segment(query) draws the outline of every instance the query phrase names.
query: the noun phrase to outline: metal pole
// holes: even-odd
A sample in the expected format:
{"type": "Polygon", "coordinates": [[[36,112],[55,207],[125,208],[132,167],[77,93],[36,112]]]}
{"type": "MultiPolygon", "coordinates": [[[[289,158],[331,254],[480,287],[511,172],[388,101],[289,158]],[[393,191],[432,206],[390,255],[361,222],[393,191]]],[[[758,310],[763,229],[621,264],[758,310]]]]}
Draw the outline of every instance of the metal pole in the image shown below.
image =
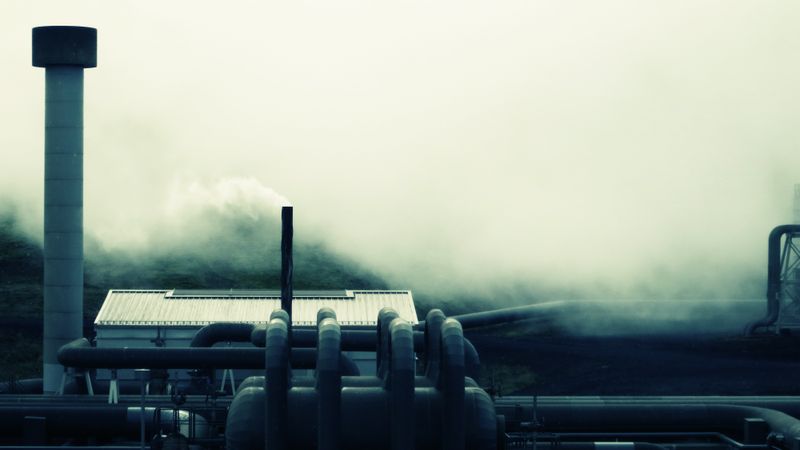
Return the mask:
{"type": "Polygon", "coordinates": [[[140,389],[141,393],[140,402],[140,446],[142,450],[145,450],[145,406],[146,384],[148,380],[150,371],[149,369],[135,369],[136,378],[140,380],[140,389]]]}
{"type": "Polygon", "coordinates": [[[46,80],[45,107],[44,263],[43,392],[50,393],[56,392],[63,367],[57,362],[56,353],[61,346],[83,336],[83,87],[83,69],[96,66],[96,28],[52,26],[34,28],[32,32],[32,62],[35,67],[44,67],[46,80]]]}
{"type": "Polygon", "coordinates": [[[281,211],[282,225],[281,253],[282,257],[281,262],[281,307],[289,316],[289,320],[287,324],[289,341],[291,348],[292,314],[293,290],[293,259],[292,252],[293,230],[293,208],[290,206],[284,206],[281,211]]]}

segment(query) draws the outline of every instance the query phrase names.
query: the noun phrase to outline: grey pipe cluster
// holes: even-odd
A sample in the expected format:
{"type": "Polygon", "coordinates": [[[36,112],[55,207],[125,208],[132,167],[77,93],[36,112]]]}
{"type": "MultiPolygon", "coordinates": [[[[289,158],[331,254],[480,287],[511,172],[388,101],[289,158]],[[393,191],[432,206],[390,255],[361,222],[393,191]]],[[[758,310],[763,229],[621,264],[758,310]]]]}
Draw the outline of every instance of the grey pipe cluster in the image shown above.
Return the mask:
{"type": "Polygon", "coordinates": [[[324,308],[317,314],[317,370],[313,378],[291,376],[289,361],[286,357],[289,346],[286,322],[289,316],[283,312],[274,312],[266,329],[265,355],[267,362],[266,377],[245,379],[231,404],[226,424],[226,449],[253,448],[284,449],[304,448],[444,449],[494,449],[503,438],[497,434],[497,420],[490,397],[465,376],[464,340],[460,324],[437,310],[430,312],[423,341],[438,343],[424,350],[425,376],[416,376],[415,334],[411,326],[389,307],[379,313],[375,334],[376,376],[344,377],[335,362],[336,355],[342,351],[343,333],[332,310],[324,308]]]}

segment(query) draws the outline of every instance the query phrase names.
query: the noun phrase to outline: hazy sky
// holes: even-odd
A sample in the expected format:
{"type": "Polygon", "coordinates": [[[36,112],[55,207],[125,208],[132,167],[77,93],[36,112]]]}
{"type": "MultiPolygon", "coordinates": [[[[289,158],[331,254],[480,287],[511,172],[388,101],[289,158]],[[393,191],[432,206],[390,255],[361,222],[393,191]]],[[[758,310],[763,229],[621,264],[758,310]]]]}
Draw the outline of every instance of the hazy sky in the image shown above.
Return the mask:
{"type": "Polygon", "coordinates": [[[297,236],[313,236],[386,275],[397,289],[463,289],[505,282],[575,289],[601,284],[614,290],[651,292],[663,278],[679,284],[710,283],[724,296],[732,278],[765,272],[766,235],[774,225],[791,220],[792,185],[800,179],[800,3],[789,1],[382,2],[326,1],[221,2],[213,9],[194,2],[3,2],[0,6],[0,161],[0,194],[18,206],[32,235],[41,231],[44,71],[30,66],[30,28],[40,25],[71,24],[98,27],[98,68],[87,71],[85,111],[85,212],[87,231],[111,249],[143,246],[163,226],[182,226],[188,211],[209,209],[247,216],[288,198],[295,207],[297,236]]]}

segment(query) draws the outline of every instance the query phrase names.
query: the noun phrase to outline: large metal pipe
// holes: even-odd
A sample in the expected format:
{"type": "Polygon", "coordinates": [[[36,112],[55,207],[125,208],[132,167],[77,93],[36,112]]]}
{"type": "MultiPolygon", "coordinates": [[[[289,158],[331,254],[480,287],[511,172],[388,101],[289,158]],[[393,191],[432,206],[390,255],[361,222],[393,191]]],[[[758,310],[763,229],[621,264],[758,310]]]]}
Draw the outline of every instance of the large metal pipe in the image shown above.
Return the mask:
{"type": "Polygon", "coordinates": [[[288,337],[288,323],[281,318],[276,317],[271,319],[267,331],[265,350],[266,360],[265,376],[268,381],[265,385],[266,394],[264,402],[264,418],[263,427],[265,431],[264,444],[264,449],[288,450],[288,391],[290,387],[291,375],[289,364],[289,357],[290,349],[288,337]]]}
{"type": "Polygon", "coordinates": [[[775,227],[770,233],[768,239],[768,265],[767,298],[767,312],[764,317],[747,325],[745,331],[746,336],[751,336],[756,329],[772,325],[777,321],[780,307],[780,294],[781,282],[780,278],[781,272],[781,241],[784,235],[795,233],[800,233],[800,225],[794,224],[787,224],[775,227]]]}
{"type": "Polygon", "coordinates": [[[242,323],[212,323],[203,327],[195,333],[190,343],[190,347],[211,347],[215,344],[221,342],[250,342],[252,333],[254,328],[254,324],[242,323]]]}
{"type": "Polygon", "coordinates": [[[448,317],[441,325],[440,370],[438,375],[437,388],[441,390],[444,399],[443,416],[443,433],[442,450],[459,450],[464,448],[464,435],[465,419],[463,414],[465,385],[464,343],[462,327],[458,321],[448,317]]]}
{"type": "MultiPolygon", "coordinates": [[[[490,397],[481,389],[469,388],[464,392],[463,409],[459,411],[463,418],[462,437],[444,434],[443,421],[444,400],[440,391],[430,387],[416,387],[412,397],[414,414],[410,415],[415,433],[415,449],[440,449],[442,441],[448,439],[464,442],[463,450],[493,450],[497,439],[496,422],[490,397]]],[[[381,387],[354,387],[343,389],[341,393],[341,448],[387,450],[392,449],[391,440],[390,402],[386,391],[381,387]]],[[[225,430],[226,450],[265,448],[265,412],[264,404],[267,400],[264,387],[250,387],[237,391],[228,412],[225,430]]],[[[288,448],[297,449],[317,448],[317,435],[312,431],[318,428],[317,415],[313,413],[318,403],[318,391],[312,386],[293,386],[288,390],[287,425],[288,448]]]]}
{"type": "MultiPolygon", "coordinates": [[[[774,434],[776,441],[782,435],[781,441],[774,443],[788,449],[796,439],[800,439],[800,420],[779,411],[759,407],[703,403],[689,404],[638,403],[594,405],[582,404],[537,405],[537,416],[546,418],[546,422],[538,431],[555,433],[566,432],[650,432],[673,431],[691,432],[695,431],[720,432],[736,436],[742,434],[745,427],[745,420],[755,418],[764,420],[774,434]]],[[[510,414],[505,415],[507,431],[525,430],[512,411],[504,411],[510,414]]],[[[504,410],[496,408],[497,414],[502,414],[504,410]]],[[[531,415],[525,419],[530,422],[531,415]]]]}
{"type": "Polygon", "coordinates": [[[44,319],[43,342],[43,392],[56,392],[64,369],[57,361],[57,350],[63,345],[82,336],[83,310],[83,72],[85,68],[96,67],[97,32],[95,28],[62,26],[35,27],[32,31],[32,66],[45,68],[45,164],[44,203],[44,319]]]}
{"type": "MultiPolygon", "coordinates": [[[[0,434],[5,438],[22,435],[25,429],[24,420],[26,416],[45,417],[47,435],[69,437],[138,437],[141,414],[141,408],[122,405],[83,405],[79,406],[23,405],[0,406],[0,434]]],[[[148,436],[160,431],[170,431],[173,427],[173,418],[174,410],[148,407],[144,409],[144,419],[148,436]]],[[[196,436],[207,437],[209,430],[206,420],[202,416],[179,409],[178,413],[183,424],[191,420],[196,436]]]]}
{"type": "Polygon", "coordinates": [[[337,450],[341,448],[341,400],[342,376],[338,360],[341,353],[341,331],[333,311],[321,309],[318,315],[318,329],[319,337],[318,358],[316,366],[316,388],[318,392],[317,419],[317,448],[321,450],[337,450]]]}
{"type": "MultiPolygon", "coordinates": [[[[375,331],[365,330],[342,330],[342,351],[375,351],[377,344],[377,335],[375,331]]],[[[464,342],[466,372],[467,376],[477,379],[480,371],[480,359],[478,353],[472,343],[465,337],[464,342]]],[[[293,348],[312,348],[317,346],[317,334],[315,330],[298,328],[293,330],[293,348]]],[[[255,326],[251,335],[251,341],[255,346],[264,347],[265,326],[255,326]]],[[[415,352],[425,352],[424,333],[420,331],[414,331],[414,342],[415,352]]]]}
{"type": "MultiPolygon", "coordinates": [[[[460,322],[463,330],[486,326],[502,324],[531,319],[550,320],[557,315],[564,312],[567,306],[567,302],[561,301],[551,301],[536,304],[472,313],[451,316],[447,316],[460,322]]],[[[424,321],[417,325],[417,328],[424,328],[424,321]]]]}
{"type": "MultiPolygon", "coordinates": [[[[58,353],[58,361],[66,367],[87,368],[135,368],[166,369],[170,368],[205,369],[221,368],[240,369],[264,369],[265,365],[263,348],[230,347],[222,348],[171,348],[163,347],[141,348],[93,348],[87,339],[79,338],[63,346],[58,353]]],[[[315,367],[317,355],[316,349],[303,349],[291,349],[291,363],[293,368],[310,369],[315,367]]],[[[354,364],[346,355],[340,355],[340,361],[343,373],[352,373],[354,364]]]]}
{"type": "MultiPolygon", "coordinates": [[[[777,410],[795,417],[800,418],[800,403],[795,396],[601,396],[538,396],[536,402],[537,408],[568,405],[577,408],[585,406],[642,405],[656,406],[665,405],[723,404],[756,407],[777,410]]],[[[493,398],[497,414],[503,415],[510,420],[527,420],[533,417],[534,404],[532,396],[506,396],[493,398]]]]}
{"type": "Polygon", "coordinates": [[[390,421],[390,440],[392,450],[414,449],[415,439],[414,402],[415,386],[415,365],[413,335],[413,331],[410,325],[402,319],[396,318],[389,324],[389,347],[388,368],[386,376],[386,387],[389,391],[390,421]]]}
{"type": "Polygon", "coordinates": [[[384,307],[379,311],[376,328],[376,343],[375,347],[376,357],[376,375],[382,379],[388,370],[390,353],[390,330],[389,326],[391,322],[399,317],[398,313],[393,309],[389,307],[384,307]]]}

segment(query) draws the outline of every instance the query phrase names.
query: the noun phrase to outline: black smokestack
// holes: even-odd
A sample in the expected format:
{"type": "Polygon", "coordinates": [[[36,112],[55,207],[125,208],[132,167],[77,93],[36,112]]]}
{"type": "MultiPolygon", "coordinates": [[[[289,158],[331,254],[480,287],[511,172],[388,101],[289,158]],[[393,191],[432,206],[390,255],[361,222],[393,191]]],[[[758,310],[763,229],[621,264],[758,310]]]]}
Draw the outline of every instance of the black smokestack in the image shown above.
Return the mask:
{"type": "Polygon", "coordinates": [[[293,207],[289,206],[284,206],[281,211],[282,225],[281,256],[282,254],[281,267],[281,308],[288,313],[290,318],[289,327],[291,329],[292,306],[293,296],[293,264],[292,251],[293,229],[293,207]]]}

